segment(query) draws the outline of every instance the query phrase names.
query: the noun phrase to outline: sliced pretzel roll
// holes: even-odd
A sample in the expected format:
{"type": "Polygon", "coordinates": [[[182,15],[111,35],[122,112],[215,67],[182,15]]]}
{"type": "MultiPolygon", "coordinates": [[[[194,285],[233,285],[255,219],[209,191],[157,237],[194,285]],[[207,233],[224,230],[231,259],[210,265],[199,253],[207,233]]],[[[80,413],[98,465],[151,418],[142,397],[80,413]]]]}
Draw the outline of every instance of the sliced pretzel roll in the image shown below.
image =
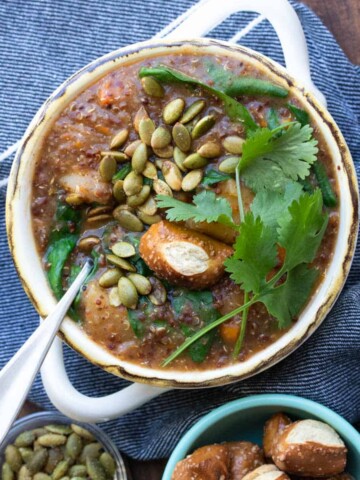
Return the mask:
{"type": "Polygon", "coordinates": [[[225,444],[228,447],[231,460],[231,473],[230,478],[235,479],[241,479],[248,473],[252,471],[256,468],[264,464],[265,462],[264,456],[261,448],[257,445],[250,442],[242,441],[237,442],[229,442],[225,444]]]}
{"type": "Polygon", "coordinates": [[[161,221],[151,226],[147,232],[142,236],[139,249],[141,257],[147,264],[159,277],[168,281],[172,284],[194,289],[203,289],[211,286],[218,282],[224,272],[223,261],[233,253],[232,248],[225,244],[205,235],[166,221],[161,221]]]}
{"type": "Polygon", "coordinates": [[[182,461],[178,462],[172,475],[171,480],[229,480],[230,456],[226,445],[211,445],[209,446],[205,446],[198,449],[182,461]]]}
{"type": "Polygon", "coordinates": [[[263,465],[254,470],[250,473],[245,476],[242,480],[291,480],[286,474],[278,469],[275,465],[263,465]]]}
{"type": "Polygon", "coordinates": [[[290,419],[285,414],[281,413],[277,413],[272,416],[265,424],[264,428],[263,443],[264,453],[267,458],[272,459],[279,437],[284,430],[286,426],[292,423],[290,419]]]}
{"type": "Polygon", "coordinates": [[[281,469],[293,474],[300,476],[308,476],[317,478],[326,476],[335,475],[344,472],[346,462],[347,450],[343,441],[332,427],[322,422],[314,420],[301,420],[286,427],[280,436],[273,457],[274,463],[281,469]]]}

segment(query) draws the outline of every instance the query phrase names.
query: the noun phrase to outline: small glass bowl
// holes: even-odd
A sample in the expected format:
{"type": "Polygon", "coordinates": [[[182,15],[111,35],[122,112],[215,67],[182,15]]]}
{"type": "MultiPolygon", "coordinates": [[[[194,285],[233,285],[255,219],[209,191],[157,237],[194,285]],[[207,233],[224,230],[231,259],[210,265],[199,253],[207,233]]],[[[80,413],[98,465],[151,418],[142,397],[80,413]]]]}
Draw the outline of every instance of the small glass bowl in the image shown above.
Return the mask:
{"type": "Polygon", "coordinates": [[[98,427],[94,425],[73,421],[67,417],[57,412],[52,411],[35,413],[24,417],[16,421],[3,442],[0,447],[0,468],[4,461],[4,453],[7,445],[13,443],[18,435],[24,431],[30,430],[54,423],[65,424],[75,423],[89,430],[104,447],[107,452],[112,455],[115,460],[117,467],[114,480],[127,480],[127,475],[124,463],[121,455],[111,439],[98,427]]]}

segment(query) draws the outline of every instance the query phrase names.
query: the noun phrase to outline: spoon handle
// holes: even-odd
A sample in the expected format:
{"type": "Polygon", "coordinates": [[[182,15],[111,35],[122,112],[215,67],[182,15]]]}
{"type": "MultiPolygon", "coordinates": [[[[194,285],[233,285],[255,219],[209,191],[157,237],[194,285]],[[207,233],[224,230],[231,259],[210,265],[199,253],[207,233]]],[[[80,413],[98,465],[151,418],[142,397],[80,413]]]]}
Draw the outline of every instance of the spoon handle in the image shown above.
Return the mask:
{"type": "Polygon", "coordinates": [[[49,349],[58,331],[62,321],[81,286],[92,268],[92,261],[87,261],[73,283],[51,313],[40,325],[25,343],[5,366],[0,373],[0,446],[25,400],[34,380],[49,349]]]}

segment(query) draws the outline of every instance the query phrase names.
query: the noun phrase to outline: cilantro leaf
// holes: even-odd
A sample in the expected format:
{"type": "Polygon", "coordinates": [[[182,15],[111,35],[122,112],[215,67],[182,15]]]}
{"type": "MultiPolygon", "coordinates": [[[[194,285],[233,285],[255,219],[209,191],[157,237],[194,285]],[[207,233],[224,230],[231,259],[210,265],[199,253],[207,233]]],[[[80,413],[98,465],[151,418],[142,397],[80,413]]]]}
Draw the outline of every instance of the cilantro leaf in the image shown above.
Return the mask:
{"type": "Polygon", "coordinates": [[[156,197],[157,203],[160,208],[167,208],[166,216],[169,221],[182,221],[192,219],[196,222],[218,222],[231,227],[235,227],[232,217],[232,210],[228,201],[224,198],[220,197],[216,197],[215,193],[211,191],[203,191],[193,197],[193,204],[189,204],[164,195],[159,195],[156,197]]]}
{"type": "Polygon", "coordinates": [[[328,223],[328,215],[322,212],[323,204],[321,191],[318,189],[312,194],[303,194],[298,201],[294,201],[290,206],[288,210],[278,221],[279,225],[278,232],[278,243],[286,250],[286,254],[284,267],[288,270],[295,268],[298,264],[312,262],[320,245],[328,223]]]}
{"type": "Polygon", "coordinates": [[[241,121],[247,130],[251,131],[256,130],[258,126],[245,106],[235,100],[223,92],[204,83],[197,79],[187,75],[179,71],[160,64],[158,67],[142,67],[139,72],[139,77],[142,78],[147,76],[151,76],[164,83],[182,83],[199,86],[218,98],[223,102],[225,111],[232,121],[241,121]]]}
{"type": "Polygon", "coordinates": [[[276,229],[278,226],[278,218],[287,214],[289,205],[294,201],[298,199],[303,192],[302,187],[299,183],[293,182],[289,182],[285,187],[284,191],[281,192],[264,190],[257,193],[251,205],[251,210],[255,217],[260,217],[264,224],[272,229],[276,229]]]}
{"type": "Polygon", "coordinates": [[[254,217],[253,213],[250,212],[246,214],[244,222],[240,223],[239,234],[236,240],[234,255],[224,262],[225,268],[230,274],[231,278],[247,292],[259,293],[266,282],[266,277],[269,272],[277,263],[276,232],[265,225],[259,217],[254,217]]]}
{"type": "Polygon", "coordinates": [[[300,264],[289,272],[284,283],[272,289],[268,294],[261,296],[260,300],[266,307],[268,312],[278,320],[279,328],[285,328],[289,326],[293,318],[297,316],[308,299],[319,272],[313,268],[308,268],[306,264],[300,264]]]}
{"type": "Polygon", "coordinates": [[[270,130],[267,128],[260,129],[252,133],[243,145],[243,152],[240,164],[241,177],[248,186],[256,192],[263,190],[283,190],[286,184],[289,180],[296,181],[304,178],[310,174],[310,165],[316,161],[317,147],[317,142],[312,136],[313,129],[308,125],[301,127],[300,123],[290,124],[290,125],[279,137],[278,133],[286,127],[284,125],[274,130],[270,130]]]}

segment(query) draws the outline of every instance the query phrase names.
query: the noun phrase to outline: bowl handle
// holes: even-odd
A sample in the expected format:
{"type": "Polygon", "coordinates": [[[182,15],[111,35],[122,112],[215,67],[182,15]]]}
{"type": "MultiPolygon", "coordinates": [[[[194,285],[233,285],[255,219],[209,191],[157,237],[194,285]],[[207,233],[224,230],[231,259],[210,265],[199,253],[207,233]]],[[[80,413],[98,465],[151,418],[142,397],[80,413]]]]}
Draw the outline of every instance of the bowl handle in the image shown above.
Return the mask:
{"type": "MultiPolygon", "coordinates": [[[[256,12],[268,19],[276,31],[282,46],[287,70],[318,98],[322,104],[326,105],[326,99],[313,83],[311,79],[307,45],[302,27],[296,13],[287,0],[224,0],[219,9],[219,0],[201,0],[189,10],[189,15],[184,14],[174,22],[175,27],[169,34],[166,30],[166,38],[173,40],[202,37],[232,14],[241,11],[249,11],[256,12]]],[[[42,380],[46,391],[54,406],[64,414],[78,421],[94,423],[109,420],[123,415],[133,410],[159,395],[170,389],[156,387],[135,383],[114,394],[96,398],[90,398],[78,392],[71,383],[66,373],[63,358],[61,339],[56,339],[45,360],[41,370],[42,380]]]]}
{"type": "Polygon", "coordinates": [[[167,35],[167,39],[176,40],[200,37],[204,36],[231,15],[240,11],[249,11],[258,13],[269,20],[276,32],[281,44],[288,72],[314,94],[321,103],[326,107],[326,99],[313,83],[311,78],[307,44],[301,23],[294,9],[287,0],[226,0],[219,4],[219,0],[209,0],[204,2],[178,26],[167,35]]]}
{"type": "Polygon", "coordinates": [[[44,387],[50,399],[55,407],[65,415],[77,421],[91,423],[104,422],[121,416],[137,408],[145,403],[170,389],[161,388],[138,383],[134,383],[127,387],[113,394],[101,397],[92,398],[82,394],[76,390],[70,381],[65,369],[63,356],[62,341],[58,338],[56,338],[45,360],[41,369],[41,374],[44,387]]]}

